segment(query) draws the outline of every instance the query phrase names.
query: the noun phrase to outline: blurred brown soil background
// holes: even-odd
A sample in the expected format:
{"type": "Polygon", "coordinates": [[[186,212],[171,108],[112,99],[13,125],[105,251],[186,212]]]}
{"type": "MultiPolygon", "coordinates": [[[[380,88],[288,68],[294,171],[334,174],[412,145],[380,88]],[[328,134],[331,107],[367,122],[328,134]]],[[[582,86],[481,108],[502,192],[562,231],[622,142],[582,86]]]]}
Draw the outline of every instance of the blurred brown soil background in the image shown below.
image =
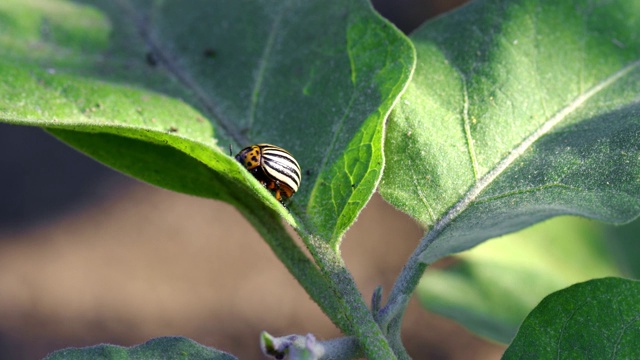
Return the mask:
{"type": "MultiPolygon", "coordinates": [[[[224,203],[182,195],[141,183],[113,171],[76,152],[38,129],[0,125],[0,359],[38,359],[57,349],[106,343],[130,346],[158,336],[180,335],[234,354],[241,359],[262,359],[258,346],[258,334],[264,329],[275,336],[312,333],[322,340],[339,336],[339,332],[306,294],[244,218],[232,207],[224,203]]],[[[365,298],[369,299],[376,286],[383,285],[386,295],[402,266],[422,235],[422,230],[410,219],[387,204],[376,195],[347,235],[342,246],[343,255],[365,298]]],[[[405,317],[403,334],[406,346],[415,359],[498,359],[504,348],[475,337],[454,323],[424,311],[414,298],[405,317]]],[[[393,20],[415,27],[427,15],[442,11],[438,2],[426,4],[419,12],[411,1],[375,1],[376,5],[393,20]]]]}

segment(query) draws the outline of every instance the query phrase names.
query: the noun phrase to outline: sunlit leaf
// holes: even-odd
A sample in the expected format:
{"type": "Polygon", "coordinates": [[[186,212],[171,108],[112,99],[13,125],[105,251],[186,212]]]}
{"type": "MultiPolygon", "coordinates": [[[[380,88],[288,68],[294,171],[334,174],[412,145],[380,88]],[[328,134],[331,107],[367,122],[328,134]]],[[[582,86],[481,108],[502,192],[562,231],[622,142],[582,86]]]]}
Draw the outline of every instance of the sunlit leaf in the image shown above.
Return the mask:
{"type": "Polygon", "coordinates": [[[448,254],[467,249],[487,239],[511,232],[551,217],[564,214],[578,215],[614,223],[628,222],[640,214],[640,3],[634,0],[619,0],[595,3],[591,1],[486,0],[474,2],[452,13],[429,22],[411,35],[419,57],[415,75],[389,122],[385,151],[387,165],[380,190],[384,198],[431,230],[431,244],[422,259],[429,263],[448,254]]]}

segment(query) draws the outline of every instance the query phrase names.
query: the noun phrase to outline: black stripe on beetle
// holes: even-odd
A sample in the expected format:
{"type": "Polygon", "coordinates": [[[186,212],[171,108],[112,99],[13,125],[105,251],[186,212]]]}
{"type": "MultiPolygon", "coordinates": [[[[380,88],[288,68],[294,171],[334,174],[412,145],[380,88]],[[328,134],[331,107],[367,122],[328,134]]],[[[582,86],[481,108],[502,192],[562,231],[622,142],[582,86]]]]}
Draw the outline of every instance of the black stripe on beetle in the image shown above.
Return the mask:
{"type": "Polygon", "coordinates": [[[263,165],[266,171],[274,175],[272,176],[280,180],[283,175],[295,183],[295,189],[299,188],[300,180],[300,169],[298,163],[291,155],[287,153],[268,151],[263,150],[262,157],[263,165]]]}
{"type": "Polygon", "coordinates": [[[289,152],[277,146],[268,144],[257,144],[242,149],[235,157],[254,177],[270,190],[272,190],[277,200],[283,203],[297,191],[301,182],[301,170],[299,164],[289,152]]]}

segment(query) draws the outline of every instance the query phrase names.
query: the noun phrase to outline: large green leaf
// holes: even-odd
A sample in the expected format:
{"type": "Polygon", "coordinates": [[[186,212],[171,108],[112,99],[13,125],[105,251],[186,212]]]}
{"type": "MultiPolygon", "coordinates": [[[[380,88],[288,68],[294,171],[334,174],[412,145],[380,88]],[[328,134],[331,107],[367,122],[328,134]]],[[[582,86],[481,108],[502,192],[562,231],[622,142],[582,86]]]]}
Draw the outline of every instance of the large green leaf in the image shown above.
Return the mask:
{"type": "Polygon", "coordinates": [[[414,57],[410,41],[375,13],[366,1],[240,1],[170,0],[166,1],[32,0],[3,0],[0,7],[0,121],[44,127],[64,141],[110,166],[149,182],[177,191],[224,200],[247,210],[258,200],[266,203],[295,226],[315,232],[334,246],[371,196],[381,176],[383,121],[411,74],[414,57]],[[294,217],[227,154],[229,144],[236,149],[258,142],[274,143],[291,151],[303,168],[303,184],[288,206],[294,217]]]}
{"type": "Polygon", "coordinates": [[[605,240],[605,226],[589,220],[572,217],[559,217],[518,232],[492,240],[456,256],[457,262],[445,268],[433,268],[426,272],[417,288],[417,295],[424,306],[431,311],[454,319],[476,333],[504,343],[510,343],[522,322],[532,309],[547,295],[576,283],[596,278],[622,275],[615,262],[605,240]]]}
{"type": "Polygon", "coordinates": [[[637,342],[640,337],[640,282],[617,278],[604,278],[575,285],[551,295],[544,299],[526,319],[513,342],[504,355],[502,359],[640,359],[640,347],[637,342]]]}
{"type": "Polygon", "coordinates": [[[181,337],[163,337],[153,339],[140,345],[134,346],[128,348],[114,345],[100,345],[82,348],[71,348],[57,351],[48,355],[44,360],[119,360],[142,359],[172,359],[195,360],[233,360],[238,358],[227,353],[201,345],[189,339],[181,337]]]}
{"type": "Polygon", "coordinates": [[[189,0],[28,0],[5,0],[0,6],[0,122],[43,127],[60,139],[108,165],[156,185],[191,194],[224,200],[236,206],[337,326],[347,334],[357,336],[367,357],[376,354],[389,358],[392,353],[339,256],[339,240],[372,195],[382,174],[384,121],[410,77],[416,57],[409,39],[374,12],[367,0],[343,1],[250,0],[234,1],[189,0]],[[286,209],[226,152],[230,145],[236,148],[263,142],[273,143],[290,151],[302,166],[303,180],[299,190],[286,209]],[[280,221],[280,215],[298,231],[313,256],[314,263],[297,246],[280,221]]]}
{"type": "Polygon", "coordinates": [[[426,24],[411,36],[417,49],[418,63],[413,79],[391,116],[385,150],[387,165],[380,189],[384,198],[431,229],[422,259],[428,263],[448,254],[467,249],[487,239],[519,229],[556,215],[571,214],[617,223],[631,221],[640,211],[640,4],[637,0],[592,1],[487,0],[475,2],[426,24]]]}

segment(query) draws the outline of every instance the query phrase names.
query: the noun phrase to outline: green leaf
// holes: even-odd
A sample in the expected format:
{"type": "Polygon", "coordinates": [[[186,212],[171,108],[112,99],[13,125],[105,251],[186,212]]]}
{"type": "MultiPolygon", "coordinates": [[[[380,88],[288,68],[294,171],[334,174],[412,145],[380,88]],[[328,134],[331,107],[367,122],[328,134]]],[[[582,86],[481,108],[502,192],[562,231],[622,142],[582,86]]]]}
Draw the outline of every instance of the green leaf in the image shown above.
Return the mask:
{"type": "Polygon", "coordinates": [[[140,359],[173,359],[196,360],[232,360],[237,358],[229,354],[197,343],[187,338],[181,337],[163,337],[150,340],[142,344],[128,348],[114,345],[108,345],[104,344],[100,345],[82,348],[70,348],[57,351],[48,355],[45,360],[115,360],[140,359]]]}
{"type": "Polygon", "coordinates": [[[385,119],[410,78],[415,60],[414,49],[407,38],[373,11],[367,0],[262,1],[152,0],[107,1],[97,0],[5,0],[0,7],[0,122],[43,127],[60,139],[108,165],[150,183],[181,192],[223,200],[233,204],[261,234],[281,260],[338,327],[347,334],[356,334],[366,356],[393,357],[382,333],[365,304],[339,256],[338,242],[372,195],[381,177],[383,162],[382,146],[385,119]],[[262,141],[287,148],[297,159],[303,170],[302,185],[286,208],[226,151],[231,144],[236,149],[262,141]],[[298,231],[315,259],[311,261],[294,242],[280,222],[281,216],[298,231]]]}
{"type": "Polygon", "coordinates": [[[640,336],[640,282],[617,278],[604,278],[575,285],[546,297],[526,319],[513,342],[504,355],[502,359],[635,359],[640,357],[640,348],[637,343],[640,336]]]}
{"type": "Polygon", "coordinates": [[[498,238],[455,256],[459,259],[452,265],[445,268],[432,268],[426,272],[417,288],[417,294],[422,304],[431,311],[455,320],[477,334],[508,344],[515,335],[520,325],[527,315],[545,296],[573,284],[595,278],[621,275],[605,240],[605,227],[592,221],[573,217],[559,217],[518,232],[498,238]]]}
{"type": "Polygon", "coordinates": [[[366,1],[256,1],[218,2],[190,0],[107,2],[95,0],[5,0],[0,6],[0,122],[44,127],[64,141],[112,167],[159,186],[191,194],[223,200],[248,209],[257,201],[263,202],[297,228],[316,233],[334,246],[371,196],[381,176],[383,121],[410,77],[415,55],[409,40],[374,12],[366,1]],[[258,142],[273,143],[291,151],[303,168],[303,184],[286,209],[226,152],[230,144],[236,149],[258,142]]]}
{"type": "Polygon", "coordinates": [[[487,239],[517,230],[551,217],[564,214],[578,215],[614,223],[628,222],[640,213],[640,20],[640,2],[633,0],[617,0],[595,4],[591,1],[488,0],[474,2],[426,24],[411,36],[417,49],[418,63],[413,80],[390,118],[385,148],[387,166],[379,189],[385,199],[431,229],[422,261],[430,263],[443,256],[469,248],[487,239]]]}

